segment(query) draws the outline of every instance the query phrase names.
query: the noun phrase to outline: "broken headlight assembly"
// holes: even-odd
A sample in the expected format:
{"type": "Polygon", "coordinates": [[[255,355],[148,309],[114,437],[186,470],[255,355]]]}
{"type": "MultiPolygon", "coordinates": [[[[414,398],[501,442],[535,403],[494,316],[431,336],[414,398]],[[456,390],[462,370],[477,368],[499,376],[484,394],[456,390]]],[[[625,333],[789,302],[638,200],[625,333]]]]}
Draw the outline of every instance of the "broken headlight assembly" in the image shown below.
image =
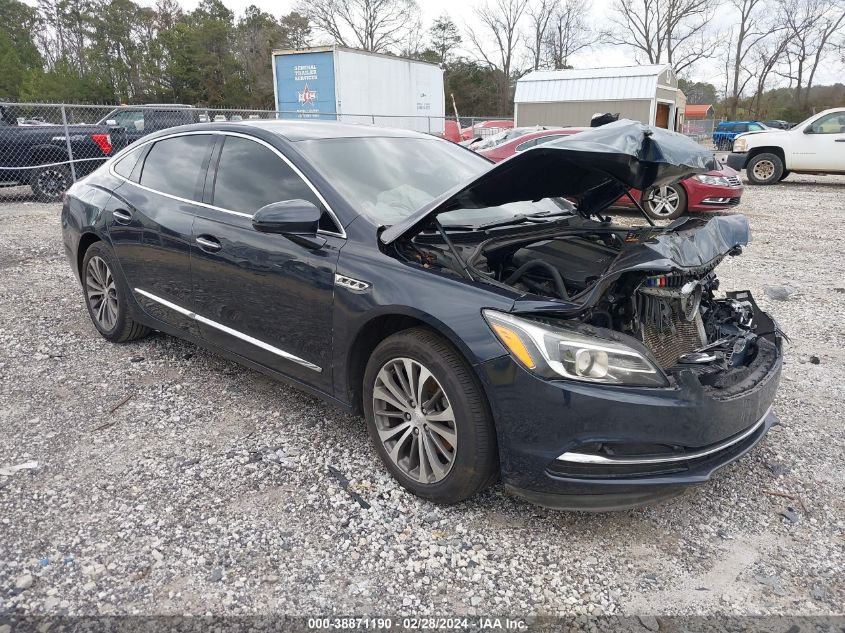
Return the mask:
{"type": "Polygon", "coordinates": [[[493,310],[482,310],[483,316],[497,337],[516,360],[534,374],[551,379],[563,378],[596,383],[631,386],[664,387],[669,385],[665,375],[647,356],[635,349],[617,341],[589,335],[564,322],[554,324],[521,318],[493,310]]]}

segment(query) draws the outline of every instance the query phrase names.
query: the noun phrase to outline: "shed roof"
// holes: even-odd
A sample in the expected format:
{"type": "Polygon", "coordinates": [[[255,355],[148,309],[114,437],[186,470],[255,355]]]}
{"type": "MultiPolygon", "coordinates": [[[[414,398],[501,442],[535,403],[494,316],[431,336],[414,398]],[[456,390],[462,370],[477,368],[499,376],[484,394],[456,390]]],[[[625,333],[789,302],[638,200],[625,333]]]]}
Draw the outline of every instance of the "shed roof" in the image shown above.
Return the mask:
{"type": "Polygon", "coordinates": [[[574,69],[551,71],[534,71],[518,79],[514,99],[516,103],[571,101],[593,101],[627,99],[655,99],[659,76],[671,66],[667,64],[585,69],[574,69]]]}
{"type": "Polygon", "coordinates": [[[714,113],[712,104],[688,104],[685,109],[685,118],[688,120],[704,119],[710,114],[714,113]]]}

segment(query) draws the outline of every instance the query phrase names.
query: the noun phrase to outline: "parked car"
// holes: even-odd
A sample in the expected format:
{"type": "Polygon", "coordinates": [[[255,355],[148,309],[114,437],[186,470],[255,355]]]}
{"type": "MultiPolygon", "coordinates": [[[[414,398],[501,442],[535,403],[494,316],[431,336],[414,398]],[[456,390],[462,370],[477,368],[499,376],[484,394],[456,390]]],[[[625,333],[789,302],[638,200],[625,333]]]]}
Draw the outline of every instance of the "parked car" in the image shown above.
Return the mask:
{"type": "Polygon", "coordinates": [[[65,126],[41,122],[18,125],[13,105],[0,104],[0,186],[30,186],[37,199],[43,202],[57,202],[72,183],[71,161],[77,177],[83,176],[93,171],[128,143],[121,128],[102,125],[68,125],[66,135],[65,126]]]}
{"type": "Polygon", "coordinates": [[[153,132],[182,125],[201,122],[201,117],[202,112],[188,105],[176,104],[148,104],[143,106],[121,106],[113,110],[100,119],[98,125],[118,126],[126,130],[126,135],[131,143],[153,132]]]}
{"type": "Polygon", "coordinates": [[[771,129],[778,129],[787,130],[793,128],[794,124],[784,120],[770,120],[764,122],[765,126],[771,129]]]}
{"type": "Polygon", "coordinates": [[[724,257],[737,255],[749,238],[748,222],[741,214],[689,220],[666,227],[614,226],[596,219],[621,187],[649,188],[709,168],[713,157],[687,138],[624,120],[495,164],[451,142],[411,131],[319,121],[265,121],[188,126],[155,133],[132,146],[68,191],[61,215],[64,248],[96,330],[110,342],[137,340],[153,329],[185,338],[308,391],[340,407],[363,414],[380,459],[401,485],[423,498],[447,504],[468,498],[501,476],[508,491],[547,506],[601,510],[629,507],[676,495],[751,450],[776,420],[770,411],[781,371],[780,331],[746,291],[715,294],[718,283],[714,269],[724,257]]]}
{"type": "Polygon", "coordinates": [[[767,129],[765,125],[759,122],[749,121],[740,121],[736,122],[730,121],[724,121],[717,124],[712,136],[713,142],[717,150],[727,151],[732,148],[733,142],[737,135],[747,132],[760,131],[767,129]]]}
{"type": "Polygon", "coordinates": [[[727,164],[737,170],[745,169],[749,182],[756,185],[774,184],[784,179],[791,173],[822,174],[845,174],[845,108],[834,108],[816,114],[786,131],[772,131],[741,135],[735,140],[733,151],[727,158],[727,164]]]}
{"type": "MultiPolygon", "coordinates": [[[[624,195],[617,200],[613,206],[627,208],[635,207],[635,201],[641,205],[648,215],[654,219],[671,220],[691,212],[704,212],[727,209],[739,205],[743,191],[742,183],[737,172],[729,167],[722,166],[705,174],[697,174],[678,183],[673,183],[649,189],[645,193],[635,190],[630,191],[631,197],[624,195]]],[[[478,153],[494,162],[498,162],[526,150],[590,129],[581,127],[568,128],[543,128],[528,132],[489,148],[475,149],[478,153]]]]}

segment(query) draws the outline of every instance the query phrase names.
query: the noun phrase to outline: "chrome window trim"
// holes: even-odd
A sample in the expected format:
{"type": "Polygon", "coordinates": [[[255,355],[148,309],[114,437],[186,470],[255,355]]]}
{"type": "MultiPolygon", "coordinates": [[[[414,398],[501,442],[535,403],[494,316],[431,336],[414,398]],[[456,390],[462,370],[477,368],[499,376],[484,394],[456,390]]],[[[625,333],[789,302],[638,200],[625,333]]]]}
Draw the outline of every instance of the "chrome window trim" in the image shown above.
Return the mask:
{"type": "Polygon", "coordinates": [[[728,448],[742,441],[758,430],[763,424],[771,412],[771,406],[765,414],[755,423],[738,435],[705,449],[684,454],[665,457],[657,455],[638,458],[634,457],[628,458],[621,457],[615,458],[598,455],[575,452],[567,452],[557,457],[556,461],[586,464],[609,465],[629,465],[658,464],[693,460],[713,454],[728,448]]]}
{"type": "Polygon", "coordinates": [[[144,141],[129,148],[125,148],[111,159],[108,170],[110,175],[129,183],[143,190],[170,198],[184,203],[197,205],[206,208],[246,218],[253,218],[254,214],[245,213],[224,208],[198,201],[187,199],[147,187],[122,176],[114,171],[114,165],[126,154],[149,144],[181,136],[200,135],[214,135],[233,136],[247,139],[260,144],[268,148],[293,170],[296,175],[305,183],[323,205],[339,229],[339,232],[318,230],[319,234],[330,235],[346,239],[347,237],[344,227],[331,207],[310,180],[285,156],[275,147],[263,140],[240,132],[216,130],[195,130],[193,131],[179,132],[144,141]]]}
{"type": "Polygon", "coordinates": [[[290,353],[210,319],[155,295],[138,287],[133,290],[141,295],[191,319],[217,329],[265,350],[317,372],[321,374],[322,368],[290,353]]]}

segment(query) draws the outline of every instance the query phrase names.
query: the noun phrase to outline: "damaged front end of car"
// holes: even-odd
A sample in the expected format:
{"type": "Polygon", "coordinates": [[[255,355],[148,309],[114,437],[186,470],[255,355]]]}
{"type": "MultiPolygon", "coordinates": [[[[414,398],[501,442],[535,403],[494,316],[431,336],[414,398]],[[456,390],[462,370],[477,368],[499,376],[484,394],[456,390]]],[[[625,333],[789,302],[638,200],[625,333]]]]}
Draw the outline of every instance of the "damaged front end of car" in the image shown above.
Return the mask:
{"type": "Polygon", "coordinates": [[[542,376],[612,384],[664,386],[693,378],[703,387],[729,393],[762,367],[769,367],[778,356],[782,335],[774,321],[759,309],[748,291],[720,294],[716,268],[724,258],[739,255],[751,238],[746,218],[740,215],[679,220],[665,227],[646,226],[635,228],[614,225],[601,213],[628,188],[646,189],[711,169],[713,156],[682,136],[627,121],[622,121],[528,151],[498,165],[469,184],[448,193],[399,226],[388,229],[381,238],[401,258],[519,293],[509,314],[485,313],[485,318],[504,344],[524,366],[542,376]],[[558,211],[517,216],[513,221],[454,224],[441,221],[457,211],[464,220],[472,210],[484,211],[504,205],[532,204],[541,199],[555,199],[558,211]],[[606,347],[595,352],[572,341],[597,340],[606,347]]]}

